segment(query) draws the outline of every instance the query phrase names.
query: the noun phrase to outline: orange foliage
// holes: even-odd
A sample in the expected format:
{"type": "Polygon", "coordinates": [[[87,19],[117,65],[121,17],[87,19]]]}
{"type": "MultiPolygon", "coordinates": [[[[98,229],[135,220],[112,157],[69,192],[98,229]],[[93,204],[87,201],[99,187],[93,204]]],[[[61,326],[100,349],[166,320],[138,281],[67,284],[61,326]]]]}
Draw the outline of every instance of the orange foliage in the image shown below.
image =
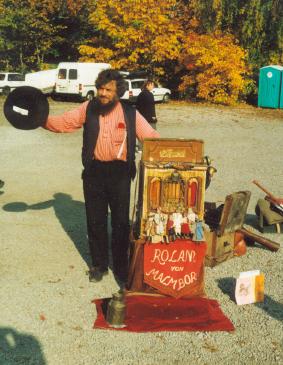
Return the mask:
{"type": "Polygon", "coordinates": [[[245,52],[241,47],[237,45],[232,35],[217,33],[200,35],[195,33],[189,33],[184,41],[184,48],[180,55],[179,62],[188,72],[182,79],[179,90],[185,93],[190,88],[195,88],[197,97],[206,100],[217,103],[228,104],[233,104],[237,102],[240,94],[244,89],[246,85],[245,77],[248,73],[248,69],[245,62],[245,52]]]}
{"type": "Polygon", "coordinates": [[[80,46],[81,60],[86,61],[110,62],[113,67],[118,68],[125,68],[132,70],[143,67],[150,69],[159,75],[165,72],[161,65],[167,60],[177,59],[181,48],[180,40],[183,35],[180,24],[176,18],[175,8],[177,3],[177,0],[146,0],[146,7],[144,1],[140,1],[125,0],[122,2],[119,0],[101,0],[96,3],[95,11],[91,14],[90,19],[91,23],[99,30],[100,35],[97,39],[88,41],[88,44],[80,46]]]}

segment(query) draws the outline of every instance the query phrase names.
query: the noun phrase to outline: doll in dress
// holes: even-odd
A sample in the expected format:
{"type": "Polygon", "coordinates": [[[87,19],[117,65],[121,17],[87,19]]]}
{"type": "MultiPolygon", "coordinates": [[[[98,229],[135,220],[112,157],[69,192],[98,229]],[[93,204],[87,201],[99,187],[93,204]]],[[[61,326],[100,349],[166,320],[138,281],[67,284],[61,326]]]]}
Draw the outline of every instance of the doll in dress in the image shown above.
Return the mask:
{"type": "Polygon", "coordinates": [[[181,238],[181,226],[183,219],[183,217],[181,213],[180,212],[177,212],[173,213],[173,219],[175,231],[176,236],[179,238],[181,238]]]}
{"type": "Polygon", "coordinates": [[[173,216],[174,215],[170,214],[167,221],[166,228],[167,234],[169,241],[170,242],[175,241],[176,237],[176,235],[174,225],[173,216]]]}
{"type": "Polygon", "coordinates": [[[151,242],[152,242],[152,237],[156,234],[156,230],[154,218],[155,214],[152,212],[151,211],[148,215],[148,216],[145,227],[146,237],[146,241],[151,242]]]}
{"type": "Polygon", "coordinates": [[[190,231],[189,221],[187,215],[187,213],[186,212],[183,216],[183,220],[181,224],[181,238],[184,239],[189,239],[190,237],[191,229],[190,231]]]}

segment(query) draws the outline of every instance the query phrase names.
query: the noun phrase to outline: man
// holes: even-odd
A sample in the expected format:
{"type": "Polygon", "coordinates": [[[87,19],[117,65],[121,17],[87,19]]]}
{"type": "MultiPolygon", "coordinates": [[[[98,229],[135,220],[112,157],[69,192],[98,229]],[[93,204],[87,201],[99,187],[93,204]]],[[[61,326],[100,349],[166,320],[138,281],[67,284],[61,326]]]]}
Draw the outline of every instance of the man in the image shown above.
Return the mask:
{"type": "Polygon", "coordinates": [[[155,130],[157,121],[155,107],[154,97],[152,93],[152,91],[154,87],[154,83],[151,79],[147,79],[144,84],[141,92],[138,96],[136,104],[136,108],[140,113],[150,124],[155,130]]]}
{"type": "Polygon", "coordinates": [[[120,100],[126,89],[126,85],[122,76],[117,70],[103,70],[96,79],[97,96],[94,100],[81,104],[78,108],[58,116],[49,116],[45,128],[54,132],[72,132],[84,126],[83,136],[82,159],[84,169],[82,175],[86,212],[88,236],[92,264],[89,270],[89,280],[95,282],[101,281],[102,277],[108,273],[109,260],[108,255],[108,242],[107,226],[108,206],[111,212],[113,271],[120,288],[124,288],[127,281],[128,269],[129,221],[130,183],[135,176],[135,143],[136,137],[140,140],[147,138],[158,138],[159,135],[134,108],[120,100]]]}

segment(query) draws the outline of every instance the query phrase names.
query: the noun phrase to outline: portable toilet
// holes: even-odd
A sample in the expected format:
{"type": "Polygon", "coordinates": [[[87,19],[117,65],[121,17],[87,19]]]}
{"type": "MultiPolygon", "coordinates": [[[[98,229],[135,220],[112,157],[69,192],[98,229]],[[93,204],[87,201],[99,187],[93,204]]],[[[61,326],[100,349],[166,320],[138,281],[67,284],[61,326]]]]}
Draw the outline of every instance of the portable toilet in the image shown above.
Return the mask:
{"type": "Polygon", "coordinates": [[[280,101],[279,108],[282,109],[283,109],[283,72],[282,70],[281,83],[281,88],[280,97],[280,101]]]}
{"type": "Polygon", "coordinates": [[[278,65],[272,65],[268,66],[260,68],[259,80],[258,103],[258,107],[280,108],[280,93],[281,95],[281,102],[283,105],[283,92],[282,87],[283,71],[283,67],[278,65]]]}

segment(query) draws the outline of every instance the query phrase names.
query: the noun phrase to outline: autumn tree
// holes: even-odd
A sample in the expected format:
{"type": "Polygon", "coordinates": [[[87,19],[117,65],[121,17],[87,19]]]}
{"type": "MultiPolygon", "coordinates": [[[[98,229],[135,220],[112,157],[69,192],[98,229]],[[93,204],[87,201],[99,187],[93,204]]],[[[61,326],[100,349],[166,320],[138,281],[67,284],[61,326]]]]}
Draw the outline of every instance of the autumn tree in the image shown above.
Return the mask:
{"type": "Polygon", "coordinates": [[[122,2],[119,0],[101,0],[96,2],[96,6],[90,17],[91,24],[99,31],[99,35],[90,39],[80,46],[81,60],[86,61],[107,62],[111,63],[113,67],[120,69],[134,70],[142,68],[152,73],[160,75],[164,74],[165,62],[177,60],[181,45],[182,30],[176,14],[178,6],[177,0],[151,0],[141,1],[125,0],[122,2]]]}
{"type": "Polygon", "coordinates": [[[232,104],[238,101],[240,93],[243,92],[247,84],[245,77],[249,73],[245,61],[245,53],[243,49],[236,44],[232,35],[226,35],[217,33],[205,34],[189,33],[186,37],[184,41],[183,49],[180,55],[179,62],[185,68],[186,72],[178,89],[185,94],[190,95],[194,94],[198,98],[217,103],[228,104],[232,104]]]}
{"type": "Polygon", "coordinates": [[[267,64],[272,63],[283,64],[283,4],[282,0],[189,0],[188,5],[198,21],[199,21],[198,32],[202,34],[212,32],[219,31],[232,33],[239,42],[242,47],[247,50],[248,60],[258,74],[258,68],[267,64]]]}

